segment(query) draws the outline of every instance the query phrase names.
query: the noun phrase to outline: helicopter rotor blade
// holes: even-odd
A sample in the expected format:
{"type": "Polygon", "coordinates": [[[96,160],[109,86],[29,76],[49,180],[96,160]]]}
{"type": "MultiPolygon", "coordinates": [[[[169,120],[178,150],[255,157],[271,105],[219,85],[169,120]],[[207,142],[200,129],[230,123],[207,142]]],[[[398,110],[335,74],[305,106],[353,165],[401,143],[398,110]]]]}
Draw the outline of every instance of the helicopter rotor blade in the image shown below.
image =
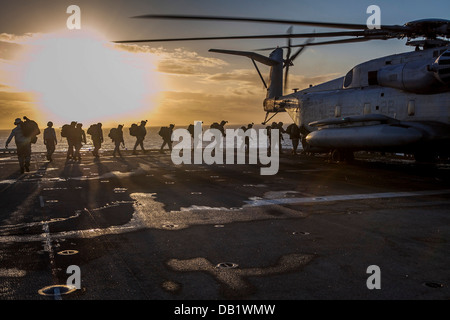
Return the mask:
{"type": "MultiPolygon", "coordinates": [[[[286,24],[307,26],[311,26],[333,28],[347,29],[356,30],[363,30],[367,29],[367,24],[332,23],[324,22],[309,21],[287,20],[260,18],[237,17],[221,16],[207,16],[185,15],[165,15],[149,14],[147,15],[142,15],[131,17],[138,19],[159,19],[182,20],[203,20],[226,21],[239,21],[244,22],[265,23],[286,24]]],[[[397,27],[402,27],[400,26],[394,26],[397,27]]]]}
{"type": "Polygon", "coordinates": [[[305,46],[299,47],[301,48],[297,51],[296,52],[293,56],[292,54],[291,60],[294,61],[302,52],[307,46],[307,44],[303,45],[305,46]]]}
{"type": "MultiPolygon", "coordinates": [[[[291,39],[289,36],[287,39],[287,53],[284,67],[288,67],[289,65],[290,58],[291,52],[291,39]]],[[[292,33],[292,27],[293,26],[289,27],[287,31],[287,35],[291,35],[292,33]]]]}
{"type": "MultiPolygon", "coordinates": [[[[310,38],[305,41],[303,45],[300,45],[300,49],[293,55],[292,54],[291,60],[293,61],[302,53],[304,49],[312,43],[313,43],[314,39],[312,38],[310,38]]],[[[291,45],[291,49],[293,47],[295,47],[291,45]]]]}
{"type": "Polygon", "coordinates": [[[301,47],[291,56],[290,53],[292,46],[293,45],[289,44],[290,48],[288,49],[289,55],[289,60],[287,63],[285,77],[285,82],[284,87],[286,91],[288,87],[288,81],[289,67],[292,66],[293,66],[293,62],[303,51],[307,46],[309,44],[315,39],[311,38],[309,39],[307,39],[301,47]]]}
{"type": "MultiPolygon", "coordinates": [[[[329,28],[334,28],[351,30],[374,31],[365,24],[338,23],[332,22],[307,21],[297,20],[288,20],[264,18],[235,17],[223,16],[177,15],[164,15],[149,14],[131,17],[137,19],[159,19],[182,20],[199,20],[222,21],[233,21],[259,23],[265,23],[286,24],[302,26],[309,26],[329,28]]],[[[433,39],[437,36],[444,37],[450,37],[450,20],[440,19],[424,19],[420,20],[408,22],[403,25],[383,25],[375,30],[387,33],[393,38],[413,38],[424,37],[428,39],[433,39]]]]}
{"type": "MultiPolygon", "coordinates": [[[[284,86],[284,91],[288,90],[287,89],[288,83],[288,79],[289,69],[292,63],[291,56],[291,47],[292,41],[290,37],[287,40],[287,53],[285,62],[284,67],[285,67],[284,86]]],[[[292,34],[293,27],[291,25],[287,31],[288,35],[292,34]]]]}
{"type": "Polygon", "coordinates": [[[326,41],[321,42],[317,42],[301,45],[294,45],[290,47],[301,47],[314,46],[327,45],[334,44],[353,43],[362,42],[374,40],[387,40],[390,38],[384,37],[365,37],[361,38],[355,38],[345,39],[326,41]]]}
{"type": "Polygon", "coordinates": [[[286,65],[284,80],[284,90],[285,92],[287,91],[289,80],[288,82],[289,73],[289,69],[291,65],[291,62],[288,61],[286,65]]]}
{"type": "Polygon", "coordinates": [[[363,31],[355,31],[349,32],[343,31],[345,32],[334,32],[312,33],[285,34],[261,35],[235,36],[228,36],[206,37],[173,38],[148,39],[132,40],[126,40],[114,41],[114,43],[132,43],[155,42],[164,42],[187,41],[217,40],[226,40],[253,39],[260,39],[293,38],[301,38],[324,37],[332,37],[355,36],[365,36],[368,34],[363,31]]]}
{"type": "MultiPolygon", "coordinates": [[[[146,15],[142,15],[130,17],[136,19],[157,19],[180,20],[227,21],[232,21],[256,23],[290,24],[291,25],[320,27],[327,28],[332,28],[354,30],[368,30],[367,24],[338,23],[334,22],[305,21],[299,20],[287,20],[281,19],[259,18],[241,17],[219,16],[186,15],[168,15],[148,14],[146,15]]],[[[408,33],[414,31],[414,26],[411,26],[411,22],[404,25],[384,25],[380,26],[380,30],[402,33],[403,32],[408,33]]]]}
{"type": "MultiPolygon", "coordinates": [[[[291,48],[302,47],[316,46],[325,45],[337,44],[362,42],[374,40],[386,40],[390,39],[389,37],[385,37],[379,36],[381,37],[366,37],[356,38],[344,39],[327,41],[319,42],[313,42],[305,44],[293,45],[291,45],[291,48]]],[[[272,47],[268,48],[262,48],[254,50],[255,51],[264,51],[273,50],[277,48],[281,48],[284,49],[287,47],[272,47]]]]}

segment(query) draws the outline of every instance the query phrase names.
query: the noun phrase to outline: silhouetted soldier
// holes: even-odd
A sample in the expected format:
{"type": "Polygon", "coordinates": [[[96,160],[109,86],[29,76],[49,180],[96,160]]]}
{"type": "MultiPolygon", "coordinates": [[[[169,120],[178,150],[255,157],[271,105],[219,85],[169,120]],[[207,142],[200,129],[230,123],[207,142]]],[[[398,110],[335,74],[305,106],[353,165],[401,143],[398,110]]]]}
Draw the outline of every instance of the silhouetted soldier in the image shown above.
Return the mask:
{"type": "Polygon", "coordinates": [[[268,150],[270,150],[271,142],[271,134],[272,126],[266,126],[266,131],[268,140],[267,145],[268,150]]]}
{"type": "Polygon", "coordinates": [[[101,147],[101,145],[104,141],[102,126],[102,123],[96,123],[98,124],[91,125],[88,130],[87,133],[91,135],[91,137],[93,144],[94,148],[93,153],[94,157],[99,157],[99,151],[101,147]]]}
{"type": "MultiPolygon", "coordinates": [[[[195,132],[195,126],[194,124],[190,124],[187,129],[191,136],[191,148],[194,145],[195,141],[195,136],[194,138],[195,132]]],[[[203,125],[203,121],[197,121],[194,123],[201,123],[199,124],[203,125]]]]}
{"type": "Polygon", "coordinates": [[[67,160],[68,160],[74,157],[74,142],[76,131],[76,127],[77,123],[76,121],[72,121],[70,125],[64,125],[62,128],[61,135],[62,137],[66,137],[68,145],[67,156],[67,160]]]}
{"type": "Polygon", "coordinates": [[[30,138],[31,143],[34,144],[38,141],[37,135],[41,134],[40,133],[40,130],[38,124],[34,121],[25,116],[23,117],[24,121],[21,124],[22,131],[24,136],[30,138]]]}
{"type": "MultiPolygon", "coordinates": [[[[252,124],[248,124],[246,128],[244,127],[243,126],[243,131],[246,132],[248,130],[252,129],[254,124],[255,123],[250,123],[252,124]]],[[[247,150],[248,152],[250,148],[249,142],[249,138],[247,135],[245,138],[245,143],[247,150]]]]}
{"type": "Polygon", "coordinates": [[[81,123],[77,123],[76,128],[74,130],[74,148],[75,146],[74,160],[78,160],[81,161],[81,155],[80,151],[83,144],[83,143],[86,144],[86,136],[81,123]]]}
{"type": "Polygon", "coordinates": [[[222,134],[223,136],[227,135],[225,133],[224,125],[228,123],[228,121],[222,120],[219,125],[216,121],[215,123],[211,124],[210,128],[213,129],[218,129],[222,134]]]}
{"type": "Polygon", "coordinates": [[[48,161],[52,161],[52,156],[55,150],[57,143],[56,133],[54,127],[53,129],[53,124],[51,121],[47,123],[47,127],[44,131],[44,138],[43,136],[45,147],[46,145],[47,153],[46,157],[48,161]]]}
{"type": "Polygon", "coordinates": [[[17,154],[20,167],[20,173],[29,172],[29,168],[31,159],[31,138],[24,135],[22,128],[22,120],[18,117],[13,124],[17,127],[12,130],[10,135],[6,142],[5,147],[7,149],[9,144],[13,137],[14,137],[17,150],[17,154]]]}
{"type": "Polygon", "coordinates": [[[190,134],[192,139],[194,138],[194,124],[190,124],[187,129],[190,134]]]}
{"type": "Polygon", "coordinates": [[[163,141],[163,142],[161,146],[160,151],[162,154],[165,145],[167,144],[170,151],[172,150],[172,143],[171,136],[172,138],[173,129],[175,125],[171,123],[169,127],[161,127],[159,134],[162,137],[163,141]]]}
{"type": "Polygon", "coordinates": [[[282,134],[287,132],[283,129],[283,122],[278,122],[280,123],[273,122],[272,125],[272,129],[278,129],[279,131],[279,150],[280,154],[282,150],[282,141],[284,141],[284,138],[282,134]]]}
{"type": "Polygon", "coordinates": [[[113,155],[115,158],[117,153],[121,158],[122,156],[120,150],[120,146],[122,143],[123,147],[125,147],[123,135],[123,125],[118,125],[118,127],[111,130],[109,135],[115,145],[115,148],[113,152],[113,155]]]}
{"type": "Polygon", "coordinates": [[[147,122],[148,121],[141,121],[141,122],[140,126],[137,127],[136,138],[136,142],[133,150],[133,154],[136,154],[136,150],[139,145],[144,153],[145,153],[145,149],[143,143],[144,140],[147,133],[145,126],[147,122]]]}
{"type": "Polygon", "coordinates": [[[293,147],[292,154],[296,155],[297,154],[297,150],[301,135],[299,127],[294,123],[292,123],[292,124],[288,126],[286,131],[289,135],[292,142],[293,147]]]}

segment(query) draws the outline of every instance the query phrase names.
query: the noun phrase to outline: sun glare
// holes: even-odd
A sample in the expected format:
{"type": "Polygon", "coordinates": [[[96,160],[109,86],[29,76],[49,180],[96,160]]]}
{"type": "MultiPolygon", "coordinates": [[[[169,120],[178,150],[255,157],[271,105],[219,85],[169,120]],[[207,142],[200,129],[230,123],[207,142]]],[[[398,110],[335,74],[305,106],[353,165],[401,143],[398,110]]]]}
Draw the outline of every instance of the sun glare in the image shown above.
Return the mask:
{"type": "Polygon", "coordinates": [[[96,33],[91,31],[65,31],[57,33],[47,34],[28,41],[29,49],[21,59],[22,65],[19,77],[22,89],[36,94],[40,110],[49,117],[54,117],[53,121],[62,122],[68,122],[73,120],[81,122],[121,122],[145,111],[151,111],[154,107],[150,102],[152,97],[160,90],[155,62],[151,55],[134,53],[119,49],[96,33]]]}

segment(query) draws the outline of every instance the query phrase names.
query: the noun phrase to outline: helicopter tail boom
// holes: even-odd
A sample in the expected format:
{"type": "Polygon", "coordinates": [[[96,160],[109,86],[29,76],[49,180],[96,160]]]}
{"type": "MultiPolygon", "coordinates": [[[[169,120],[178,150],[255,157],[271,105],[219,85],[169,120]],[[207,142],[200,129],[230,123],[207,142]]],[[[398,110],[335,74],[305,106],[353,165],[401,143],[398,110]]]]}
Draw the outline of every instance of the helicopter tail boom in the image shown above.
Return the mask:
{"type": "Polygon", "coordinates": [[[242,51],[227,50],[217,49],[210,49],[209,52],[212,52],[226,54],[244,56],[256,61],[264,64],[269,66],[273,66],[278,64],[279,62],[263,55],[252,52],[242,51]]]}

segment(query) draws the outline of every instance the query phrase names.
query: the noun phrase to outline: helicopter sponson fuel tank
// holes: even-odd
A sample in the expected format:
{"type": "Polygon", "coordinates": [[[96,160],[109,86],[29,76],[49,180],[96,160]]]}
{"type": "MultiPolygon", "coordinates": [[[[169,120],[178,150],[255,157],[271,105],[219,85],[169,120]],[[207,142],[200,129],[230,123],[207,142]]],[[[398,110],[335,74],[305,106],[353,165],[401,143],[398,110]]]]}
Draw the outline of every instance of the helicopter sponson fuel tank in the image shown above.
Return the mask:
{"type": "Polygon", "coordinates": [[[431,143],[435,143],[440,140],[445,141],[450,138],[448,127],[437,122],[417,122],[399,121],[395,119],[384,115],[372,114],[373,115],[355,116],[327,119],[313,122],[308,125],[315,127],[319,129],[307,135],[306,140],[310,146],[317,148],[330,149],[367,150],[401,150],[405,151],[415,149],[419,147],[425,147],[431,143]]]}

